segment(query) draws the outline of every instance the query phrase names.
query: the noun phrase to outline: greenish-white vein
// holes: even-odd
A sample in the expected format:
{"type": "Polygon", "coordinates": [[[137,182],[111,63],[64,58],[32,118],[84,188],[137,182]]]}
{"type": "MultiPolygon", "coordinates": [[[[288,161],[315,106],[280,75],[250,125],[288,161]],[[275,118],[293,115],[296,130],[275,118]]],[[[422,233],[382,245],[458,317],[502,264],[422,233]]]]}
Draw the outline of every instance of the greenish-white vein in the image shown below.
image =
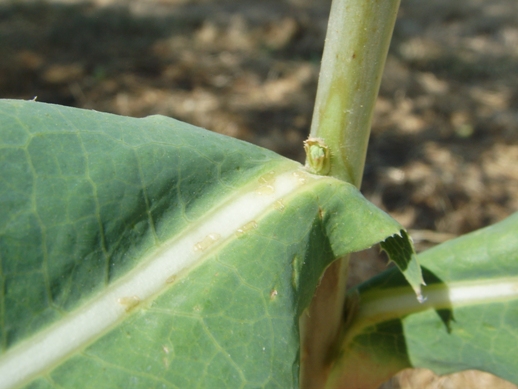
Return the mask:
{"type": "Polygon", "coordinates": [[[193,266],[209,252],[222,243],[253,226],[265,212],[275,210],[277,203],[284,198],[308,187],[308,183],[321,179],[307,173],[301,168],[278,174],[272,172],[259,179],[259,183],[251,184],[247,191],[241,191],[215,210],[201,222],[195,224],[179,237],[167,243],[151,254],[144,263],[107,289],[92,301],[56,324],[45,330],[5,353],[0,359],[0,389],[13,388],[60,363],[66,356],[84,347],[103,334],[126,316],[129,310],[143,301],[151,298],[165,289],[172,278],[183,270],[193,266]]]}
{"type": "Polygon", "coordinates": [[[518,277],[502,277],[490,279],[484,279],[473,281],[454,282],[446,284],[434,284],[423,288],[424,303],[418,303],[412,290],[408,288],[395,288],[391,290],[374,290],[366,293],[361,297],[361,306],[356,313],[349,331],[350,336],[365,327],[392,319],[404,317],[409,314],[430,309],[445,309],[463,306],[471,306],[518,299],[518,277]]]}

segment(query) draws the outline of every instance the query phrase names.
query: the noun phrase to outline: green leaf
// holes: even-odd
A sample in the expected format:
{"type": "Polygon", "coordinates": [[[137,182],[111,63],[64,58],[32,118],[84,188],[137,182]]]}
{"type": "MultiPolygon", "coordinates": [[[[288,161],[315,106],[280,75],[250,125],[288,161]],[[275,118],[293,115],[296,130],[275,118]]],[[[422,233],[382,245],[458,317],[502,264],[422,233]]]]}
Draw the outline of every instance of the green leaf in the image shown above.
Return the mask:
{"type": "Polygon", "coordinates": [[[400,225],[364,199],[353,186],[332,178],[311,175],[299,164],[258,147],[161,116],[136,119],[40,103],[0,100],[0,261],[0,388],[108,388],[297,387],[299,374],[299,315],[307,307],[324,269],[336,258],[364,248],[400,232],[400,225]]]}
{"type": "Polygon", "coordinates": [[[424,304],[415,302],[412,289],[407,286],[405,280],[394,267],[348,293],[349,320],[344,330],[339,362],[334,367],[333,378],[327,387],[354,388],[374,388],[401,369],[408,367],[427,367],[439,375],[470,369],[486,371],[518,384],[518,349],[514,346],[518,338],[518,238],[518,213],[495,225],[442,244],[419,255],[426,284],[423,288],[424,304]]]}
{"type": "Polygon", "coordinates": [[[405,230],[401,229],[400,234],[389,237],[384,241],[380,243],[381,248],[386,252],[392,262],[394,262],[405,277],[412,288],[413,288],[419,302],[423,302],[424,300],[421,291],[421,285],[425,284],[414,248],[408,235],[405,230]]]}

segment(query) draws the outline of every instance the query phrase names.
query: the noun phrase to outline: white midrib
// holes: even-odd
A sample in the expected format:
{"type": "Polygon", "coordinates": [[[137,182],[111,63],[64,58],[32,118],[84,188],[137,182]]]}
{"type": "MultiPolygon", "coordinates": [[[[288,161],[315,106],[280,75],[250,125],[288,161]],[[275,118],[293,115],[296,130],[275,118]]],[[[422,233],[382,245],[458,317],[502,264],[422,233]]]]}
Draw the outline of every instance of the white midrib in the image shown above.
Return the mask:
{"type": "Polygon", "coordinates": [[[272,172],[260,178],[256,185],[250,185],[250,190],[229,199],[201,223],[192,227],[184,234],[156,250],[146,262],[115,283],[95,299],[52,326],[10,350],[0,357],[0,389],[10,389],[24,383],[61,362],[65,357],[89,344],[125,317],[133,306],[156,295],[165,289],[175,275],[183,270],[192,266],[219,244],[236,235],[256,226],[255,221],[267,211],[282,207],[282,199],[306,187],[308,183],[319,179],[299,168],[277,175],[272,172]]]}
{"type": "Polygon", "coordinates": [[[384,296],[376,292],[366,297],[355,317],[352,332],[356,331],[366,326],[396,318],[401,318],[409,314],[431,309],[445,309],[466,306],[472,306],[509,301],[518,299],[518,277],[500,277],[489,279],[482,279],[474,281],[467,281],[451,282],[446,285],[435,284],[423,288],[424,302],[420,304],[412,290],[408,288],[402,289],[399,293],[396,289],[393,293],[386,291],[384,296]]]}

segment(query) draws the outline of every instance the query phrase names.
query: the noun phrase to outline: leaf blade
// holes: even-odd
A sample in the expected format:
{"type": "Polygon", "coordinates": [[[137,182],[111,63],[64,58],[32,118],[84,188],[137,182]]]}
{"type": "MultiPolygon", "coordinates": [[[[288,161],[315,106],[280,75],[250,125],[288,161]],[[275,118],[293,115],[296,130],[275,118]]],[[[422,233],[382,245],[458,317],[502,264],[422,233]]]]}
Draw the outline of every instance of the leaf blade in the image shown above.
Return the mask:
{"type": "Polygon", "coordinates": [[[419,258],[427,285],[422,289],[426,302],[419,304],[412,298],[412,291],[396,269],[390,269],[349,293],[350,323],[344,334],[343,348],[344,356],[336,368],[334,384],[348,382],[353,386],[359,382],[372,389],[400,370],[407,367],[423,367],[431,369],[438,374],[445,374],[468,369],[476,369],[490,372],[514,383],[518,383],[516,363],[518,359],[515,348],[509,346],[516,338],[518,303],[518,259],[517,254],[518,214],[514,214],[500,223],[445,243],[420,254],[419,258]],[[384,364],[386,368],[377,375],[373,374],[373,365],[384,364]],[[357,377],[347,377],[346,371],[357,371],[357,377]],[[373,342],[374,336],[379,338],[380,346],[373,342]]]}
{"type": "Polygon", "coordinates": [[[0,168],[10,182],[9,191],[0,192],[0,201],[15,211],[0,219],[2,280],[7,286],[1,300],[4,305],[0,367],[2,377],[16,376],[13,366],[23,369],[21,381],[1,380],[0,389],[25,382],[31,387],[75,387],[94,388],[140,385],[148,387],[211,387],[216,383],[240,387],[289,387],[298,385],[299,348],[298,317],[307,305],[324,269],[335,259],[351,251],[363,249],[400,231],[400,225],[365,200],[353,186],[331,178],[311,176],[301,166],[274,153],[166,118],[133,119],[33,102],[1,101],[0,116],[8,118],[25,143],[0,138],[0,147],[22,157],[1,160],[0,168]],[[86,329],[72,320],[82,317],[88,325],[101,322],[99,312],[115,312],[115,316],[100,327],[89,328],[92,333],[53,359],[46,354],[59,342],[50,342],[43,353],[34,352],[35,339],[57,339],[70,344],[74,330],[82,334],[86,329]],[[27,364],[44,363],[29,373],[13,357],[35,355],[27,364]],[[195,258],[183,267],[170,268],[178,259],[195,258]],[[17,194],[26,190],[31,194],[23,201],[16,200],[17,194]],[[71,321],[70,333],[55,331],[71,321]],[[152,267],[151,278],[140,277],[152,267]],[[169,257],[161,254],[182,247],[169,257]],[[28,303],[26,311],[20,304],[24,297],[28,303]],[[101,307],[101,311],[89,311],[92,306],[101,307]],[[28,174],[17,174],[21,166],[28,174]],[[159,262],[168,266],[153,268],[159,262]]]}

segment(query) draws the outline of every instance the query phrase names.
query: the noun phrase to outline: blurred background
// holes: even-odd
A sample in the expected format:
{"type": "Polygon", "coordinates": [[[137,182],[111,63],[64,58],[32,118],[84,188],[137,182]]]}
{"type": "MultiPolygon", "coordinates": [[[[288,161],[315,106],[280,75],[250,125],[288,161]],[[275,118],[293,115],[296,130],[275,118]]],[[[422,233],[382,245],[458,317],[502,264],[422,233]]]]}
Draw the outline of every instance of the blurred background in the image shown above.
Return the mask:
{"type": "MultiPolygon", "coordinates": [[[[29,99],[138,117],[156,114],[169,116],[265,147],[303,163],[302,143],[309,130],[330,4],[328,0],[0,0],[0,98],[29,99]]],[[[364,195],[408,228],[419,250],[494,223],[518,210],[518,5],[516,0],[402,0],[376,108],[362,190],[364,195]]],[[[424,370],[407,370],[385,384],[382,388],[517,388],[486,374],[470,372],[439,378],[424,370]]],[[[386,261],[375,249],[361,253],[352,261],[351,286],[386,268],[386,261]]]]}

